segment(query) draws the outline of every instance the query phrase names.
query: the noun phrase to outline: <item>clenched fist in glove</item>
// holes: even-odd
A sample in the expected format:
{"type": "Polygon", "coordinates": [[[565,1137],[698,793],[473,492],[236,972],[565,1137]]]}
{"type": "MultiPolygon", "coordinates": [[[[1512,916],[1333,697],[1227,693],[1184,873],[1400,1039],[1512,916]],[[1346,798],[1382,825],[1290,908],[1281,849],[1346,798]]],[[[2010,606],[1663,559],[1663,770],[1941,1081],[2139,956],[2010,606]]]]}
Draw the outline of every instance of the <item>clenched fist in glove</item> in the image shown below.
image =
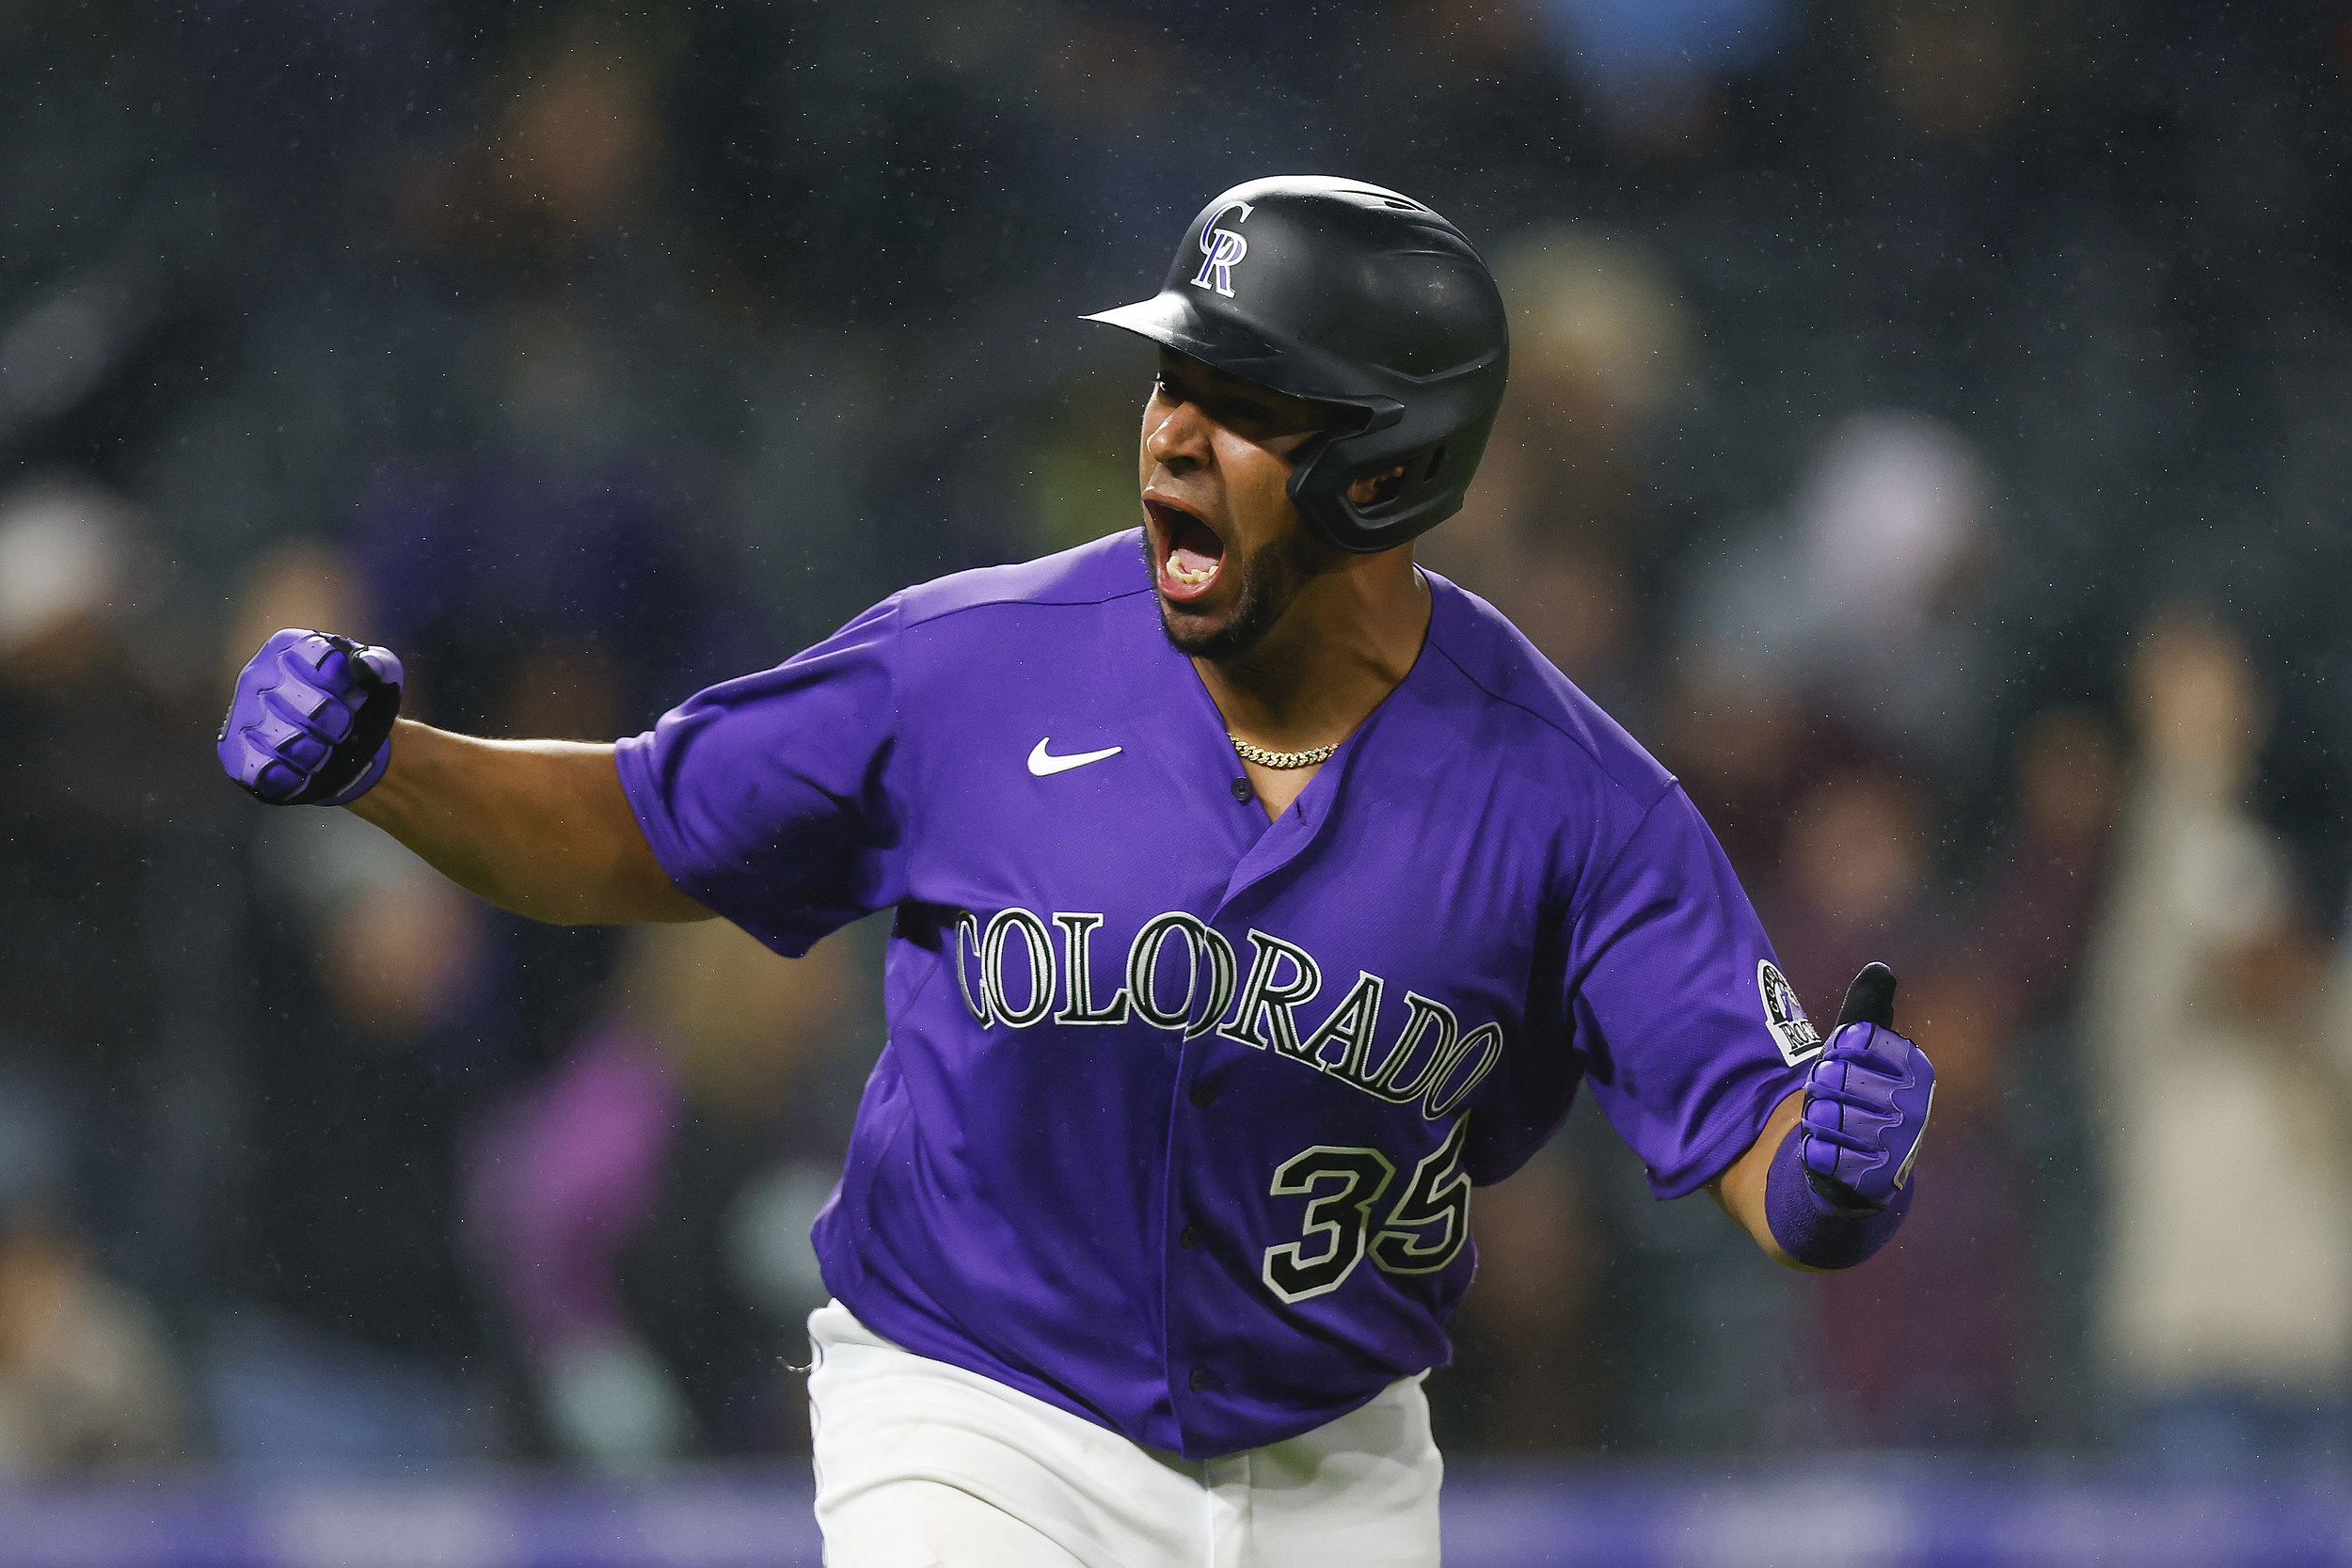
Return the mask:
{"type": "Polygon", "coordinates": [[[400,706],[403,673],[399,658],[388,650],[317,631],[283,629],[271,636],[240,673],[232,701],[217,738],[217,754],[229,777],[266,804],[344,805],[362,795],[380,779],[389,761],[389,734],[400,706]]]}

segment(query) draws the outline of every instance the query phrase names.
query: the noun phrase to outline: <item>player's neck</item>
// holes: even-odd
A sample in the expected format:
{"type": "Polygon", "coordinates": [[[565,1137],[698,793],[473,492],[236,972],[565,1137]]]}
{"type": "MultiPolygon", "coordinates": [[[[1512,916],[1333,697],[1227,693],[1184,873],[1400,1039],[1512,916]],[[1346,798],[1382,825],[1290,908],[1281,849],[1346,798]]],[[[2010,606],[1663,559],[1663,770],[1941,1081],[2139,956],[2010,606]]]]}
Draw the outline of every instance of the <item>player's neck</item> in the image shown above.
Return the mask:
{"type": "Polygon", "coordinates": [[[1409,546],[1378,556],[1356,558],[1346,569],[1311,578],[1276,626],[1245,654],[1223,661],[1192,660],[1232,732],[1256,744],[1279,751],[1310,750],[1343,739],[1404,679],[1420,655],[1430,620],[1430,589],[1412,562],[1409,546]]]}

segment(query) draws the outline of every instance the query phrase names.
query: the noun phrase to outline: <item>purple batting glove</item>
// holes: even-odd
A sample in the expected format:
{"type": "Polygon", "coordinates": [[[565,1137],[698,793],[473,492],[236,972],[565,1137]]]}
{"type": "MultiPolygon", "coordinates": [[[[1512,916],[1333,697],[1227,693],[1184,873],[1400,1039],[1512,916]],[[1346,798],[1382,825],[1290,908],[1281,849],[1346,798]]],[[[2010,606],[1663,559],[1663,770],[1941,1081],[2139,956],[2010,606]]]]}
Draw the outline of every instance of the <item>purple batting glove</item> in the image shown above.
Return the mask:
{"type": "Polygon", "coordinates": [[[286,628],[271,636],[243,670],[216,741],[218,759],[230,779],[268,805],[345,805],[373,786],[389,764],[389,734],[401,702],[403,670],[399,658],[389,650],[314,631],[286,628]]]}
{"type": "Polygon", "coordinates": [[[1807,1083],[1800,1154],[1815,1201],[1826,1212],[1855,1217],[1886,1211],[1908,1183],[1931,1109],[1934,1077],[1931,1062],[1915,1044],[1887,1027],[1868,1022],[1848,1022],[1838,1029],[1813,1066],[1807,1083]]]}

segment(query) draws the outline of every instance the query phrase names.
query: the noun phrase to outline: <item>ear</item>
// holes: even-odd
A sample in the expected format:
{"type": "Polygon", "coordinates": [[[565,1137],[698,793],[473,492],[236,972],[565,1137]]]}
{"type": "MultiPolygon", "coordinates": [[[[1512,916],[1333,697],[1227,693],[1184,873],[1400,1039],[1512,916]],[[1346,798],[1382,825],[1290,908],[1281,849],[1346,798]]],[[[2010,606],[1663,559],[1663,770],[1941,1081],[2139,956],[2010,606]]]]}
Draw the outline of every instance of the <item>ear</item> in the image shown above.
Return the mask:
{"type": "Polygon", "coordinates": [[[1351,484],[1347,492],[1347,500],[1359,507],[1373,505],[1392,496],[1400,484],[1406,468],[1400,464],[1380,474],[1359,479],[1351,484]]]}

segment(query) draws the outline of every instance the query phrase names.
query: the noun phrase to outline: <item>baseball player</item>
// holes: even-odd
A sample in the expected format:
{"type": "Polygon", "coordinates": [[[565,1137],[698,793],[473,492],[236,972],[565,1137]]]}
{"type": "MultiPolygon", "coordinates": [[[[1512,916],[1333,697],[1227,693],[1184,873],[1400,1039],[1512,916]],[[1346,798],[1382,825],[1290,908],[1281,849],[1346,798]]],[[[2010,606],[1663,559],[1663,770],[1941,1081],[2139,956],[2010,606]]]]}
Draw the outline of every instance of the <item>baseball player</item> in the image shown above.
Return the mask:
{"type": "Polygon", "coordinates": [[[1667,1199],[1706,1188],[1781,1263],[1836,1269],[1866,1259],[1901,1222],[1933,1083],[1927,1058],[1890,1027],[1891,977],[1873,966],[1826,1044],[1806,1019],[1722,851],[1677,784],[1483,601],[1414,564],[1411,540],[1459,509],[1505,386],[1505,309],[1479,252],[1438,214],[1395,192],[1337,179],[1281,176],[1229,190],[1194,219],[1158,294],[1095,317],[1159,346],[1139,446],[1141,525],[1036,562],[964,573],[898,593],[777,668],[712,687],[617,745],[475,740],[396,719],[402,672],[391,652],[310,631],[278,632],[245,670],[218,745],[229,774],[268,803],[348,805],[485,899],[558,923],[731,919],[787,957],[867,912],[894,910],[884,986],[890,1034],[863,1097],[843,1177],[813,1232],[834,1302],[811,1317],[817,1507],[834,1568],[1436,1562],[1439,1474],[1421,1382],[1450,1354],[1444,1324],[1472,1278],[1471,1191],[1510,1174],[1556,1131],[1583,1083],[1667,1199]]]}

